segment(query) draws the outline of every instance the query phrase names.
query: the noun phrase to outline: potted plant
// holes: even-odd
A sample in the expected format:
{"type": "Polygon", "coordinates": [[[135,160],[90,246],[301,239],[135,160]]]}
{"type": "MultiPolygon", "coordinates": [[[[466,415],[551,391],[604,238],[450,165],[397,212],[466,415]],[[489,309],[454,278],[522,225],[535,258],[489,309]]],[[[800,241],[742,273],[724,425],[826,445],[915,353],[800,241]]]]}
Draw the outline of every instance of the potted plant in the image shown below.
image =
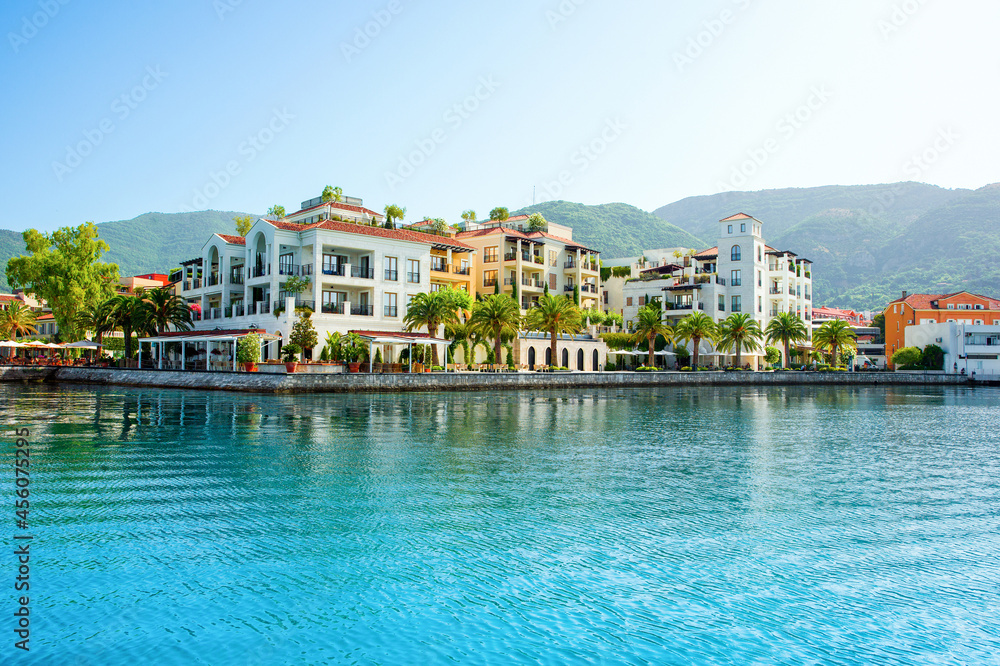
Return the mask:
{"type": "Polygon", "coordinates": [[[294,343],[290,343],[283,346],[281,354],[285,362],[286,372],[290,373],[294,373],[298,364],[298,355],[302,350],[300,346],[294,343]]]}
{"type": "Polygon", "coordinates": [[[363,341],[359,335],[352,332],[347,335],[345,340],[342,336],[341,341],[341,354],[347,362],[349,372],[357,374],[360,370],[360,361],[366,354],[366,349],[363,341]]]}
{"type": "Polygon", "coordinates": [[[260,337],[256,334],[252,334],[241,338],[237,341],[237,362],[241,364],[245,372],[257,372],[257,364],[260,360],[260,337]]]}

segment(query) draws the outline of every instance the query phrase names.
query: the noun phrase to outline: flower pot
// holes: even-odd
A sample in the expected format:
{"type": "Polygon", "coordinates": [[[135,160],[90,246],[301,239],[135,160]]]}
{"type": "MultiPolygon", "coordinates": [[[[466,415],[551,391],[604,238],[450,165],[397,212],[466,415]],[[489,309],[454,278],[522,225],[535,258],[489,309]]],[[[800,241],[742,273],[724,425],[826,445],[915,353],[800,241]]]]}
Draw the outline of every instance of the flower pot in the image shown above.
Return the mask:
{"type": "Polygon", "coordinates": [[[360,370],[360,362],[348,362],[349,373],[358,373],[360,370]]]}
{"type": "Polygon", "coordinates": [[[257,364],[254,362],[246,362],[242,365],[245,372],[257,372],[257,364]]]}
{"type": "Polygon", "coordinates": [[[286,373],[295,373],[298,363],[296,362],[285,362],[286,373]]]}

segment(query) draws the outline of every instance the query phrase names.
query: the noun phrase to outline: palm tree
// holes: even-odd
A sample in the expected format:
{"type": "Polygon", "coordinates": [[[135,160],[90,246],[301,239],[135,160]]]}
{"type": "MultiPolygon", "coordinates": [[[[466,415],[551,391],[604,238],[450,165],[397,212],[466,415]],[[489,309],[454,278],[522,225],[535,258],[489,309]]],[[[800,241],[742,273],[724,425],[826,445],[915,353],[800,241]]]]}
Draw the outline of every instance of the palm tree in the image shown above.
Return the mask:
{"type": "Polygon", "coordinates": [[[78,314],[76,320],[79,330],[86,332],[91,332],[94,336],[94,340],[97,344],[101,345],[103,341],[103,336],[116,330],[116,325],[111,315],[110,300],[102,303],[85,307],[78,314]]]}
{"type": "Polygon", "coordinates": [[[134,296],[121,294],[113,297],[109,302],[110,316],[115,328],[120,328],[124,336],[125,358],[130,360],[132,353],[132,333],[143,334],[156,331],[155,326],[151,321],[149,307],[144,299],[145,293],[140,288],[134,296]]]}
{"type": "Polygon", "coordinates": [[[668,344],[673,342],[674,332],[671,327],[663,322],[661,310],[657,307],[652,307],[647,305],[639,309],[635,323],[633,336],[636,343],[646,341],[648,345],[648,366],[654,366],[655,341],[657,337],[662,335],[668,344]]]}
{"type": "Polygon", "coordinates": [[[38,332],[35,326],[36,320],[36,315],[28,306],[17,301],[11,301],[6,310],[0,311],[0,335],[3,339],[12,340],[17,336],[38,332]]]}
{"type": "Polygon", "coordinates": [[[472,313],[468,323],[471,330],[483,337],[494,341],[495,359],[501,359],[502,338],[506,335],[516,335],[521,327],[522,319],[518,305],[511,297],[505,294],[493,294],[485,297],[474,305],[472,313]]]}
{"type": "Polygon", "coordinates": [[[153,290],[144,294],[144,301],[148,307],[151,323],[156,326],[157,335],[162,335],[171,324],[178,331],[187,331],[193,329],[192,314],[191,309],[185,301],[167,288],[153,290]]]}
{"type": "MultiPolygon", "coordinates": [[[[403,320],[407,331],[411,331],[426,327],[431,338],[437,337],[440,324],[451,324],[458,323],[457,310],[454,299],[444,292],[423,293],[417,294],[410,302],[403,320]]],[[[432,344],[432,365],[439,365],[437,346],[432,344]]]]}
{"type": "Polygon", "coordinates": [[[550,333],[550,342],[551,356],[554,364],[557,357],[557,336],[562,333],[573,334],[577,333],[582,327],[582,314],[578,306],[566,298],[544,294],[539,300],[537,306],[529,310],[525,322],[525,327],[531,330],[541,331],[550,333]]]}
{"type": "Polygon", "coordinates": [[[799,316],[790,312],[781,312],[771,319],[765,330],[768,343],[781,342],[784,349],[784,362],[783,367],[788,368],[790,353],[790,342],[801,342],[807,340],[807,331],[804,323],[799,316]]]}
{"type": "Polygon", "coordinates": [[[846,348],[856,349],[856,334],[847,322],[840,320],[831,320],[823,323],[813,335],[813,341],[815,346],[821,349],[826,348],[830,350],[832,359],[831,364],[836,366],[839,361],[838,353],[841,349],[846,348]]]}
{"type": "Polygon", "coordinates": [[[718,326],[717,344],[719,349],[726,352],[735,349],[736,355],[736,366],[740,368],[742,349],[751,352],[760,351],[763,334],[759,323],[749,313],[733,313],[718,326]]]}
{"type": "Polygon", "coordinates": [[[714,343],[717,332],[717,327],[715,323],[709,316],[702,312],[694,312],[680,320],[674,329],[674,339],[685,343],[689,341],[693,343],[693,351],[692,366],[695,370],[698,368],[699,348],[701,340],[708,340],[714,343]]]}

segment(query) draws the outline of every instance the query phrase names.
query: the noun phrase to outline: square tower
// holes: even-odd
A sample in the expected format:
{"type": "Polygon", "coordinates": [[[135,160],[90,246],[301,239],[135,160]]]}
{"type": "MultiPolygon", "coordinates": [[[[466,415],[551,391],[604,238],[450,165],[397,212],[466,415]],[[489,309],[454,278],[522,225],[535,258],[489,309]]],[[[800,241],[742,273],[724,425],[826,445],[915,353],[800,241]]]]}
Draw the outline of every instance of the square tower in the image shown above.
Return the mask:
{"type": "Polygon", "coordinates": [[[727,313],[749,313],[763,325],[765,305],[763,297],[766,284],[764,277],[766,266],[766,246],[762,237],[762,222],[744,213],[739,213],[721,220],[718,247],[718,277],[725,280],[726,290],[725,304],[727,313]]]}

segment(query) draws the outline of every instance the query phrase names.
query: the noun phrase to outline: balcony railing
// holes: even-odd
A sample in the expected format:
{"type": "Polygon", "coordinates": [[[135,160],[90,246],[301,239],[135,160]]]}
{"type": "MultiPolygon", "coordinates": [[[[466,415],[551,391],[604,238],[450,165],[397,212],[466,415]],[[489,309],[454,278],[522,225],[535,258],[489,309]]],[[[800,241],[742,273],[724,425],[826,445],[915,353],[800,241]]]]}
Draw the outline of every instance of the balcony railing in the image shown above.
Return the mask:
{"type": "Polygon", "coordinates": [[[493,278],[495,279],[484,279],[483,283],[484,287],[495,287],[497,284],[497,279],[493,278]]]}
{"type": "Polygon", "coordinates": [[[505,278],[504,281],[504,286],[511,286],[515,284],[515,280],[512,278],[505,278]]]}
{"type": "Polygon", "coordinates": [[[596,285],[585,284],[581,286],[581,291],[587,293],[592,293],[597,294],[597,289],[596,285]]]}
{"type": "Polygon", "coordinates": [[[300,275],[300,269],[299,265],[293,264],[279,264],[279,275],[296,276],[300,275]]]}
{"type": "Polygon", "coordinates": [[[384,279],[387,281],[398,281],[398,270],[392,270],[386,269],[384,273],[385,273],[384,279]]]}
{"type": "Polygon", "coordinates": [[[564,286],[564,292],[570,292],[574,291],[574,285],[570,284],[564,286]]]}
{"type": "Polygon", "coordinates": [[[185,280],[183,281],[183,285],[182,287],[183,291],[190,291],[192,288],[192,280],[185,280]]]}
{"type": "Polygon", "coordinates": [[[525,286],[543,289],[544,285],[542,281],[537,279],[533,279],[526,277],[522,277],[522,285],[525,286]]]}
{"type": "Polygon", "coordinates": [[[192,289],[200,289],[202,286],[202,280],[201,278],[197,278],[192,280],[192,289]]]}
{"type": "Polygon", "coordinates": [[[432,261],[431,266],[431,270],[436,272],[440,272],[449,273],[449,266],[445,262],[441,261],[432,261]]]}
{"type": "Polygon", "coordinates": [[[467,266],[465,267],[454,267],[454,273],[458,275],[466,275],[466,276],[471,274],[471,268],[467,266]]]}
{"type": "Polygon", "coordinates": [[[805,300],[811,300],[811,295],[809,291],[806,291],[804,296],[805,300]]]}
{"type": "Polygon", "coordinates": [[[243,304],[235,304],[230,307],[230,317],[243,317],[245,312],[245,308],[243,304]]]}
{"type": "Polygon", "coordinates": [[[345,276],[345,265],[326,265],[322,270],[322,274],[330,276],[338,276],[342,277],[345,276]]]}
{"type": "Polygon", "coordinates": [[[373,305],[352,305],[351,310],[351,315],[360,316],[373,316],[373,305]]]}
{"type": "Polygon", "coordinates": [[[407,283],[420,283],[420,272],[407,272],[407,283]]]}
{"type": "Polygon", "coordinates": [[[328,302],[322,304],[321,308],[322,314],[337,314],[341,315],[344,314],[345,306],[343,302],[328,302]]]}
{"type": "Polygon", "coordinates": [[[266,266],[256,266],[253,268],[252,277],[255,278],[262,277],[270,275],[270,265],[266,266]]]}
{"type": "Polygon", "coordinates": [[[267,314],[271,312],[271,305],[270,301],[261,301],[256,303],[256,314],[267,314]]]}
{"type": "Polygon", "coordinates": [[[724,278],[716,276],[716,280],[715,278],[716,283],[722,286],[726,286],[728,281],[724,278]]]}
{"type": "Polygon", "coordinates": [[[398,310],[397,306],[390,306],[386,305],[388,306],[384,306],[384,316],[393,318],[398,317],[398,310]]]}
{"type": "Polygon", "coordinates": [[[776,294],[782,294],[784,290],[780,287],[776,287],[772,286],[769,291],[769,293],[773,295],[776,294]]]}
{"type": "Polygon", "coordinates": [[[195,321],[201,321],[202,319],[202,315],[200,311],[192,311],[192,320],[195,321]]]}
{"type": "Polygon", "coordinates": [[[351,276],[354,278],[370,279],[374,279],[374,269],[357,266],[352,266],[351,271],[351,276]]]}
{"type": "Polygon", "coordinates": [[[229,284],[240,285],[244,284],[244,274],[242,268],[231,270],[229,277],[229,284]]]}
{"type": "Polygon", "coordinates": [[[221,280],[220,276],[218,274],[214,274],[209,276],[206,282],[206,286],[213,287],[211,286],[216,286],[220,284],[221,280]]]}
{"type": "Polygon", "coordinates": [[[599,272],[599,264],[592,262],[583,262],[581,265],[583,269],[595,272],[599,272]]]}
{"type": "Polygon", "coordinates": [[[311,264],[301,266],[301,276],[309,276],[313,275],[313,265],[311,264]]]}
{"type": "MultiPolygon", "coordinates": [[[[504,254],[504,261],[517,261],[517,252],[509,252],[504,254]]],[[[522,261],[533,261],[532,256],[529,252],[522,251],[521,256],[522,261]]]]}
{"type": "Polygon", "coordinates": [[[565,262],[564,267],[566,269],[574,268],[578,265],[577,264],[574,260],[569,260],[565,262]]]}

